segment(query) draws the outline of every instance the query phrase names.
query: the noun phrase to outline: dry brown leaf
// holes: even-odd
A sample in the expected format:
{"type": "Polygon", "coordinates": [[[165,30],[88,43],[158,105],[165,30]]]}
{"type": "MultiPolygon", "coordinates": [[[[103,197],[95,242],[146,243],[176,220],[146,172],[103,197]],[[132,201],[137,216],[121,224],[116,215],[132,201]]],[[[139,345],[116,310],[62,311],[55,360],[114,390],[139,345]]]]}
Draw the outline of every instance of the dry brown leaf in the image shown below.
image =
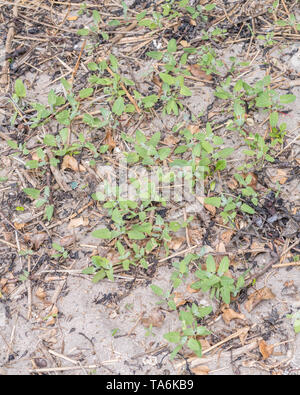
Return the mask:
{"type": "Polygon", "coordinates": [[[69,229],[76,228],[82,226],[88,226],[89,224],[89,219],[86,217],[78,217],[80,218],[75,218],[69,221],[68,227],[69,229]]]}
{"type": "Polygon", "coordinates": [[[153,83],[160,88],[161,88],[162,84],[161,80],[159,78],[156,74],[154,74],[152,80],[153,83]]]}
{"type": "Polygon", "coordinates": [[[47,319],[46,326],[50,326],[55,324],[56,323],[57,313],[58,315],[58,310],[57,306],[54,305],[51,310],[50,313],[45,317],[46,321],[47,319]]]}
{"type": "Polygon", "coordinates": [[[208,366],[200,365],[198,366],[197,366],[191,369],[192,372],[196,375],[208,375],[208,374],[210,370],[208,366]]]}
{"type": "Polygon", "coordinates": [[[204,204],[205,209],[209,211],[214,217],[216,213],[216,207],[209,204],[204,204]]]}
{"type": "Polygon", "coordinates": [[[179,249],[185,241],[185,238],[183,237],[173,237],[167,244],[170,249],[175,250],[175,251],[179,249]]]}
{"type": "Polygon", "coordinates": [[[246,339],[248,335],[248,333],[250,329],[250,327],[244,327],[243,330],[240,331],[239,338],[241,342],[242,346],[246,345],[245,344],[246,339]]]}
{"type": "Polygon", "coordinates": [[[7,288],[8,279],[4,278],[0,278],[0,291],[3,293],[8,293],[8,286],[7,288]]]}
{"type": "Polygon", "coordinates": [[[191,288],[191,284],[192,285],[195,283],[191,283],[190,285],[188,284],[186,288],[187,292],[192,293],[196,293],[200,291],[200,289],[195,289],[191,288]]]}
{"type": "Polygon", "coordinates": [[[253,256],[255,256],[260,253],[260,250],[263,251],[265,250],[265,246],[264,244],[257,241],[253,241],[250,247],[250,249],[254,251],[252,252],[253,256]]]}
{"type": "Polygon", "coordinates": [[[76,21],[78,19],[78,15],[73,15],[75,16],[68,16],[67,19],[69,21],[76,21]]]}
{"type": "Polygon", "coordinates": [[[179,139],[179,138],[173,135],[167,135],[164,139],[163,141],[166,145],[171,146],[176,145],[178,143],[179,139]]]}
{"type": "MultiPolygon", "coordinates": [[[[226,249],[225,245],[223,241],[219,241],[217,245],[216,246],[216,252],[221,253],[226,253],[226,249]]],[[[218,260],[220,260],[223,258],[219,257],[220,258],[222,258],[218,260]]],[[[218,258],[217,256],[216,258],[218,258]]]]}
{"type": "Polygon", "coordinates": [[[189,233],[190,241],[193,245],[198,244],[202,241],[204,230],[200,228],[201,229],[189,229],[189,233]]]}
{"type": "Polygon", "coordinates": [[[76,239],[76,236],[72,234],[73,235],[67,235],[60,239],[59,244],[63,247],[68,247],[75,243],[76,239]]]}
{"type": "Polygon", "coordinates": [[[253,188],[255,191],[256,189],[258,178],[256,174],[252,172],[251,172],[247,174],[243,174],[245,180],[249,175],[251,176],[251,180],[249,184],[247,185],[253,188]]]}
{"type": "Polygon", "coordinates": [[[142,319],[142,323],[147,327],[150,327],[150,324],[151,326],[160,328],[162,326],[165,319],[165,314],[160,310],[162,309],[155,307],[157,308],[153,308],[149,313],[149,316],[142,319]]]}
{"type": "Polygon", "coordinates": [[[225,323],[228,325],[231,321],[232,320],[238,319],[245,320],[245,315],[241,313],[237,313],[237,312],[229,308],[223,308],[222,310],[223,312],[222,317],[225,323]]]}
{"type": "Polygon", "coordinates": [[[36,152],[34,152],[31,154],[32,160],[37,160],[35,161],[41,162],[43,160],[47,162],[49,160],[47,155],[45,153],[45,155],[44,159],[41,159],[36,152]]]}
{"type": "Polygon", "coordinates": [[[224,243],[227,244],[229,243],[234,233],[234,231],[229,229],[222,233],[221,238],[224,243]]]}
{"type": "Polygon", "coordinates": [[[236,180],[233,178],[232,178],[227,182],[227,186],[232,190],[236,190],[237,186],[238,188],[238,184],[237,180],[236,180]]]}
{"type": "Polygon", "coordinates": [[[116,147],[116,143],[112,135],[112,131],[111,129],[107,129],[106,131],[106,135],[104,141],[105,144],[108,145],[109,149],[109,151],[111,151],[116,147]]]}
{"type": "Polygon", "coordinates": [[[180,43],[184,48],[188,47],[191,45],[185,40],[181,40],[180,43]]]}
{"type": "Polygon", "coordinates": [[[268,345],[264,340],[260,340],[259,343],[259,350],[263,357],[263,360],[265,360],[270,357],[273,353],[274,347],[274,345],[268,345]]]}
{"type": "Polygon", "coordinates": [[[38,233],[34,234],[28,233],[24,234],[24,241],[27,242],[31,242],[32,246],[34,250],[38,250],[43,243],[44,241],[48,239],[48,237],[47,233],[43,232],[38,233]]]}
{"type": "Polygon", "coordinates": [[[205,72],[206,71],[201,70],[200,66],[197,64],[193,64],[189,66],[188,67],[188,68],[192,75],[197,78],[208,81],[210,81],[214,78],[213,77],[205,72]]]}
{"type": "Polygon", "coordinates": [[[264,287],[260,289],[251,294],[248,299],[245,303],[245,307],[248,312],[251,312],[255,306],[259,304],[261,301],[266,300],[273,299],[276,297],[275,296],[271,290],[271,289],[267,287],[264,287]]]}
{"type": "Polygon", "coordinates": [[[19,230],[23,229],[26,225],[26,223],[22,223],[14,222],[14,227],[18,230],[19,230]]]}
{"type": "Polygon", "coordinates": [[[194,124],[190,124],[187,128],[192,134],[196,134],[200,132],[200,128],[199,125],[194,124]]]}
{"type": "Polygon", "coordinates": [[[4,238],[4,240],[8,242],[12,241],[13,237],[13,236],[12,232],[3,232],[4,238]]]}
{"type": "Polygon", "coordinates": [[[36,292],[35,294],[39,299],[44,300],[46,298],[46,294],[45,290],[41,287],[39,287],[36,292]]]}
{"type": "Polygon", "coordinates": [[[80,166],[75,158],[69,155],[66,155],[63,160],[61,168],[61,170],[70,169],[76,172],[80,172],[85,171],[85,169],[81,164],[80,166]]]}
{"type": "Polygon", "coordinates": [[[187,300],[186,300],[181,292],[174,292],[174,302],[176,306],[177,307],[185,305],[187,302],[187,300]]]}
{"type": "Polygon", "coordinates": [[[277,169],[277,174],[275,176],[271,177],[270,178],[271,180],[275,185],[278,181],[281,185],[285,184],[288,179],[288,174],[289,170],[287,169],[277,169]]]}

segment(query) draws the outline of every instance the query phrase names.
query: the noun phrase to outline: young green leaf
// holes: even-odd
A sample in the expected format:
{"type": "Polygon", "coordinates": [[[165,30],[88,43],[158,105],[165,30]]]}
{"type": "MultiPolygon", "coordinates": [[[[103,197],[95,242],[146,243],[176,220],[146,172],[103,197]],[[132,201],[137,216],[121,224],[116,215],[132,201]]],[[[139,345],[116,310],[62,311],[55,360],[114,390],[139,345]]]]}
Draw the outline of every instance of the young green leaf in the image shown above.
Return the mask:
{"type": "Polygon", "coordinates": [[[114,103],[114,104],[112,108],[113,113],[114,113],[119,116],[124,112],[125,108],[124,99],[123,97],[119,97],[114,103]]]}
{"type": "Polygon", "coordinates": [[[22,190],[25,192],[23,193],[25,193],[29,196],[34,199],[38,199],[40,196],[40,191],[36,189],[32,188],[26,188],[22,190]]]}
{"type": "Polygon", "coordinates": [[[92,236],[96,238],[103,239],[111,239],[112,234],[111,233],[107,228],[101,228],[103,229],[99,229],[92,232],[92,236]]]}
{"type": "Polygon", "coordinates": [[[23,83],[20,79],[17,79],[15,83],[15,91],[16,95],[20,98],[22,98],[26,97],[26,89],[23,83]]]}
{"type": "Polygon", "coordinates": [[[204,199],[204,203],[219,208],[221,205],[221,198],[219,197],[208,197],[204,199]]]}

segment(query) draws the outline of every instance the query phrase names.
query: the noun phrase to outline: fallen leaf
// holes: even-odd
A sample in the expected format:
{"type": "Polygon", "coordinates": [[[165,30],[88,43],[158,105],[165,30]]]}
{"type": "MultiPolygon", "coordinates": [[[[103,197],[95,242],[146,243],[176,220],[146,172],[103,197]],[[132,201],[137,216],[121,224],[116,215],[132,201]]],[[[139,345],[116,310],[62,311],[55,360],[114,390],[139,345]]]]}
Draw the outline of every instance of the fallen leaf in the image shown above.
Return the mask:
{"type": "Polygon", "coordinates": [[[162,83],[159,77],[155,74],[154,73],[152,80],[153,83],[160,88],[161,88],[162,84],[162,83]]]}
{"type": "Polygon", "coordinates": [[[48,237],[47,233],[43,232],[34,234],[28,233],[24,234],[24,241],[27,242],[31,242],[31,244],[34,250],[38,250],[43,243],[44,241],[48,239],[48,237]]]}
{"type": "Polygon", "coordinates": [[[13,237],[13,236],[12,232],[3,232],[4,238],[4,240],[8,242],[12,241],[13,237]]]}
{"type": "Polygon", "coordinates": [[[227,186],[232,190],[236,190],[236,189],[238,186],[238,182],[233,178],[232,178],[227,182],[227,186]]]}
{"type": "Polygon", "coordinates": [[[261,252],[265,251],[265,244],[261,243],[257,241],[253,241],[250,247],[250,248],[252,251],[253,256],[255,256],[261,252]]]}
{"type": "Polygon", "coordinates": [[[185,241],[185,238],[183,237],[175,237],[167,243],[167,244],[170,249],[175,250],[175,251],[179,249],[185,241]]]}
{"type": "Polygon", "coordinates": [[[189,66],[188,67],[188,68],[192,75],[197,78],[208,81],[210,81],[214,78],[213,77],[205,72],[206,71],[201,70],[200,66],[197,64],[193,64],[189,66]]]}
{"type": "Polygon", "coordinates": [[[67,19],[69,21],[76,21],[78,19],[78,15],[73,15],[75,16],[68,16],[67,19]]]}
{"type": "Polygon", "coordinates": [[[153,308],[149,313],[149,316],[142,319],[142,323],[147,327],[149,327],[151,326],[160,328],[162,326],[165,319],[165,314],[160,310],[162,309],[155,307],[157,308],[153,308]]]}
{"type": "Polygon", "coordinates": [[[164,139],[163,141],[166,145],[171,146],[175,145],[179,142],[179,138],[173,135],[167,135],[164,139]]]}
{"type": "Polygon", "coordinates": [[[250,327],[245,327],[240,331],[239,338],[241,342],[242,346],[244,346],[246,339],[248,335],[248,333],[250,329],[250,327]]]}
{"type": "Polygon", "coordinates": [[[281,232],[281,236],[286,237],[292,237],[297,234],[297,233],[299,230],[299,226],[298,222],[297,222],[292,218],[290,218],[286,224],[284,229],[282,233],[281,232]]]}
{"type": "Polygon", "coordinates": [[[202,228],[198,229],[189,229],[189,231],[190,241],[193,245],[198,244],[202,241],[204,232],[202,228]]]}
{"type": "Polygon", "coordinates": [[[57,313],[58,315],[58,310],[57,306],[54,305],[51,310],[49,314],[46,316],[44,320],[46,320],[46,326],[51,326],[55,324],[56,323],[57,313]]]}
{"type": "Polygon", "coordinates": [[[196,375],[208,375],[208,374],[210,370],[208,366],[200,365],[198,366],[197,366],[191,369],[192,373],[194,373],[196,375]]]}
{"type": "Polygon", "coordinates": [[[74,235],[67,235],[60,239],[59,244],[63,247],[68,247],[73,244],[74,244],[76,240],[76,236],[74,235]]]}
{"type": "Polygon", "coordinates": [[[182,293],[178,292],[174,292],[174,299],[173,299],[175,304],[177,308],[186,304],[187,302],[187,301],[184,297],[182,293]]]}
{"type": "Polygon", "coordinates": [[[203,351],[211,347],[211,345],[208,341],[207,339],[203,338],[201,338],[197,337],[197,339],[201,344],[202,349],[203,351]]]}
{"type": "Polygon", "coordinates": [[[223,241],[219,241],[217,245],[216,246],[216,252],[221,253],[226,253],[226,249],[225,245],[223,241]]]}
{"type": "Polygon", "coordinates": [[[247,186],[252,187],[255,191],[256,189],[258,179],[257,175],[255,173],[251,172],[252,173],[244,174],[243,175],[245,180],[247,178],[245,177],[251,176],[251,180],[250,183],[247,184],[247,186]]]}
{"type": "Polygon", "coordinates": [[[73,156],[67,155],[66,155],[63,160],[61,168],[61,170],[70,169],[76,172],[80,172],[85,171],[85,168],[81,165],[78,164],[77,160],[73,156]]]}
{"type": "Polygon", "coordinates": [[[199,133],[200,132],[200,128],[199,125],[193,124],[190,125],[186,128],[193,134],[199,133]]]}
{"type": "Polygon", "coordinates": [[[86,217],[78,217],[80,218],[75,218],[69,221],[68,227],[69,229],[76,228],[82,226],[88,226],[89,222],[89,219],[86,217]]]}
{"type": "Polygon", "coordinates": [[[112,135],[112,131],[111,129],[107,129],[106,131],[106,135],[104,141],[105,144],[108,145],[109,149],[109,151],[111,151],[116,147],[116,143],[112,135]]]}
{"type": "Polygon", "coordinates": [[[277,174],[275,176],[271,177],[270,178],[271,180],[275,185],[278,181],[281,185],[285,184],[288,179],[288,169],[277,169],[277,174]]]}
{"type": "Polygon", "coordinates": [[[251,294],[248,299],[245,303],[245,307],[248,312],[251,312],[255,306],[259,304],[261,301],[266,300],[273,299],[276,297],[275,296],[271,290],[271,289],[267,287],[264,287],[260,289],[251,294]]]}
{"type": "Polygon", "coordinates": [[[216,207],[209,204],[204,204],[205,209],[209,211],[214,217],[216,213],[216,207]]]}
{"type": "Polygon", "coordinates": [[[188,47],[191,45],[185,40],[181,40],[180,43],[184,48],[188,47]]]}
{"type": "Polygon", "coordinates": [[[222,317],[225,323],[228,325],[231,321],[232,320],[238,319],[245,320],[245,315],[241,313],[237,313],[237,312],[229,308],[223,308],[222,310],[223,312],[222,317]]]}
{"type": "Polygon", "coordinates": [[[190,287],[195,283],[191,283],[190,286],[188,283],[186,290],[188,291],[186,292],[192,293],[196,293],[200,291],[200,289],[194,289],[190,287]]]}
{"type": "Polygon", "coordinates": [[[14,227],[18,230],[19,230],[23,229],[26,225],[26,223],[22,223],[14,222],[14,227]]]}
{"type": "Polygon", "coordinates": [[[46,298],[46,294],[45,290],[41,287],[39,287],[36,292],[35,294],[39,299],[44,300],[46,298]]]}
{"type": "Polygon", "coordinates": [[[227,244],[229,243],[234,233],[234,231],[232,230],[226,230],[226,231],[222,233],[221,238],[224,243],[227,244]]]}
{"type": "Polygon", "coordinates": [[[268,345],[264,340],[260,340],[259,343],[259,350],[263,357],[263,361],[264,360],[268,358],[273,354],[274,346],[275,345],[268,345]]]}

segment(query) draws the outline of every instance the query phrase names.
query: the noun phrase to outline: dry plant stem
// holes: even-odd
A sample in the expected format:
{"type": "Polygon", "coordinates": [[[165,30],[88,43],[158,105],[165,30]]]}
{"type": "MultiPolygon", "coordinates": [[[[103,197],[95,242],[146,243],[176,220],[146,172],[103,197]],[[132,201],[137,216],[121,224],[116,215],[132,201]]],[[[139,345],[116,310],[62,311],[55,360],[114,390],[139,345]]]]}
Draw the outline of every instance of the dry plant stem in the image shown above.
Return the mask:
{"type": "Polygon", "coordinates": [[[32,311],[32,289],[30,276],[31,272],[31,258],[29,254],[28,256],[28,281],[27,279],[28,285],[28,314],[27,316],[28,320],[31,319],[32,311]]]}
{"type": "Polygon", "coordinates": [[[73,71],[70,83],[73,84],[74,78],[78,70],[80,62],[80,60],[82,56],[84,49],[86,45],[86,40],[84,40],[82,45],[81,50],[78,57],[76,64],[73,71]]]}
{"type": "MultiPolygon", "coordinates": [[[[121,81],[119,82],[126,95],[130,101],[134,106],[136,110],[140,115],[141,111],[138,105],[135,100],[130,94],[124,84],[121,81]]],[[[113,78],[115,76],[114,72],[107,66],[107,68],[108,72],[112,75],[113,78]]]]}
{"type": "Polygon", "coordinates": [[[288,262],[286,263],[276,264],[271,267],[275,268],[289,267],[292,266],[300,266],[300,262],[288,262]]]}
{"type": "MultiPolygon", "coordinates": [[[[6,93],[9,87],[8,85],[9,83],[9,71],[10,61],[8,57],[8,56],[12,51],[12,43],[15,31],[14,22],[11,22],[11,24],[8,31],[5,48],[5,53],[7,57],[2,68],[2,75],[0,80],[0,88],[3,93],[6,93]],[[3,87],[2,89],[1,87],[2,85],[3,87]]],[[[19,0],[17,0],[14,5],[13,10],[13,17],[14,19],[18,17],[18,6],[19,0]]]]}
{"type": "MultiPolygon", "coordinates": [[[[246,328],[242,328],[230,335],[221,341],[208,348],[204,350],[203,349],[202,355],[208,354],[208,353],[221,346],[229,341],[241,336],[244,332],[244,329],[246,328]]],[[[188,363],[191,363],[195,361],[198,362],[197,365],[204,363],[202,358],[196,357],[192,357],[188,359],[188,363]]],[[[177,368],[181,367],[187,363],[185,361],[180,363],[177,366],[177,368]]],[[[255,341],[255,347],[252,348],[254,348],[257,346],[255,341]]]]}

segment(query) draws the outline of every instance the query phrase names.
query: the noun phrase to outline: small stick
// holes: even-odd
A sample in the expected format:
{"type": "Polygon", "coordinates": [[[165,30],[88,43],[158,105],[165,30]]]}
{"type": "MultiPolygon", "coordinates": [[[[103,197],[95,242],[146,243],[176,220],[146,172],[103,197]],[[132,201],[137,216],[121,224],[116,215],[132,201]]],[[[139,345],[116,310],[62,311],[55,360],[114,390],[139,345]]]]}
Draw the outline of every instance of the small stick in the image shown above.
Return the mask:
{"type": "MultiPolygon", "coordinates": [[[[45,368],[29,370],[30,373],[39,373],[54,372],[58,372],[72,370],[91,369],[96,369],[101,367],[101,365],[89,365],[87,366],[75,366],[65,367],[49,368],[45,368]]],[[[116,360],[107,361],[101,362],[102,365],[112,363],[120,361],[116,359],[116,360]]]]}
{"type": "Polygon", "coordinates": [[[157,262],[160,263],[161,263],[166,261],[177,256],[179,256],[187,252],[191,251],[196,248],[202,245],[198,244],[193,246],[192,246],[184,250],[178,252],[174,254],[162,259],[157,262]]]}
{"type": "MultiPolygon", "coordinates": [[[[202,354],[204,355],[208,353],[218,347],[228,342],[229,341],[238,337],[244,333],[244,328],[242,328],[230,335],[221,341],[208,348],[204,350],[203,350],[202,354]]],[[[195,361],[199,361],[201,365],[201,363],[202,359],[198,357],[192,357],[188,359],[188,361],[189,363],[195,361]]],[[[179,363],[176,367],[178,368],[186,364],[186,361],[179,363]]]]}
{"type": "MultiPolygon", "coordinates": [[[[134,106],[138,113],[141,113],[141,111],[138,105],[135,100],[130,94],[124,84],[121,81],[119,82],[126,95],[130,101],[134,106]]],[[[111,70],[109,66],[107,66],[107,68],[108,72],[112,75],[113,78],[115,76],[114,72],[111,70]]]]}
{"type": "Polygon", "coordinates": [[[86,40],[84,40],[82,45],[81,50],[78,57],[75,67],[72,74],[71,80],[71,84],[72,84],[75,76],[78,70],[81,57],[84,49],[86,45],[86,40]]]}
{"type": "MultiPolygon", "coordinates": [[[[189,233],[188,224],[185,229],[186,237],[187,244],[190,249],[191,246],[190,240],[189,233]]],[[[187,221],[187,215],[185,207],[184,210],[184,221],[187,221]]]]}
{"type": "Polygon", "coordinates": [[[300,262],[288,262],[286,263],[276,264],[271,267],[275,268],[287,267],[292,266],[300,266],[300,262]]]}
{"type": "MultiPolygon", "coordinates": [[[[9,72],[10,60],[11,59],[7,58],[4,63],[4,64],[2,68],[2,76],[0,80],[0,85],[4,85],[7,91],[8,90],[9,76],[9,72]]],[[[5,48],[5,54],[7,55],[12,52],[11,51],[12,48],[11,48],[14,35],[15,31],[15,24],[16,23],[12,22],[8,30],[8,31],[5,48]]],[[[14,4],[13,11],[13,17],[14,19],[18,17],[18,6],[19,0],[14,4]]]]}
{"type": "Polygon", "coordinates": [[[29,321],[30,320],[32,315],[32,290],[30,277],[31,269],[31,258],[29,254],[28,256],[28,291],[28,313],[27,317],[29,321]]]}
{"type": "Polygon", "coordinates": [[[63,359],[75,365],[78,365],[80,362],[67,357],[62,354],[56,352],[50,349],[48,351],[50,354],[63,359]]]}

